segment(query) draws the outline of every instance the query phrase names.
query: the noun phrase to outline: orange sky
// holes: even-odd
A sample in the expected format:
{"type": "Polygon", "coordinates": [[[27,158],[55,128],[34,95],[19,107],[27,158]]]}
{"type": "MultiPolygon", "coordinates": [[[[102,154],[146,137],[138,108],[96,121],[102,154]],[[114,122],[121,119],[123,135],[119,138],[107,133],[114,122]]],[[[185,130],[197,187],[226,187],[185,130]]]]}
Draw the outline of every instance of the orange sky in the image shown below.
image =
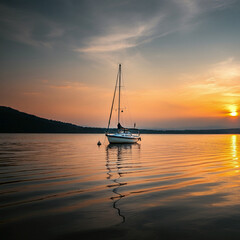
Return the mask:
{"type": "MultiPolygon", "coordinates": [[[[127,125],[136,122],[142,127],[155,128],[173,128],[178,119],[180,125],[175,128],[182,128],[192,127],[197,124],[200,128],[202,123],[206,124],[209,120],[209,126],[213,127],[215,122],[224,121],[225,127],[236,127],[238,117],[232,117],[228,114],[239,111],[239,98],[240,90],[238,84],[238,79],[240,75],[240,64],[236,63],[233,59],[227,59],[226,61],[215,64],[205,73],[197,75],[188,75],[174,76],[179,79],[179,83],[174,86],[161,86],[161,83],[156,83],[155,86],[148,85],[142,86],[137,85],[136,80],[142,78],[137,74],[130,74],[129,79],[123,65],[124,86],[122,98],[122,102],[124,110],[122,116],[127,125]],[[193,122],[189,125],[189,121],[193,122]]],[[[107,124],[112,99],[117,70],[117,66],[111,68],[112,77],[108,76],[109,82],[108,86],[99,86],[92,84],[80,83],[76,81],[64,81],[60,84],[56,83],[52,84],[49,80],[43,80],[36,84],[29,83],[27,86],[15,85],[2,94],[2,105],[9,105],[26,112],[53,119],[57,119],[86,126],[100,126],[104,127],[107,124]]],[[[159,75],[160,80],[166,76],[159,75]]],[[[148,75],[149,80],[152,75],[148,75]]]]}
{"type": "Polygon", "coordinates": [[[46,8],[40,9],[36,4],[11,6],[7,1],[0,6],[2,10],[2,30],[0,34],[1,57],[0,105],[12,107],[21,111],[52,119],[74,123],[80,125],[106,127],[119,63],[122,63],[124,85],[123,106],[124,110],[122,118],[125,124],[132,125],[135,121],[138,127],[159,129],[206,128],[226,128],[239,127],[240,121],[237,115],[240,107],[240,87],[239,83],[240,75],[239,27],[234,23],[238,22],[240,5],[235,1],[181,1],[177,2],[172,0],[147,3],[140,0],[137,8],[132,1],[120,4],[114,3],[110,6],[105,4],[89,3],[83,6],[79,3],[70,10],[59,4],[59,12],[52,14],[46,8]]]}

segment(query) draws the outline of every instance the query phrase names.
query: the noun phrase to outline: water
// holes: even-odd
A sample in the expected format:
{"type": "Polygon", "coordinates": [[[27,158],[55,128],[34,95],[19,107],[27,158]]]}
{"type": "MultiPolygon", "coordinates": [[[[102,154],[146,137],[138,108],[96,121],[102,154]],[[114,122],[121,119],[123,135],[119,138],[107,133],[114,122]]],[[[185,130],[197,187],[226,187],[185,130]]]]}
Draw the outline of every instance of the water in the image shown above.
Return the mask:
{"type": "Polygon", "coordinates": [[[0,138],[0,229],[1,239],[147,239],[240,239],[240,166],[239,157],[240,137],[236,135],[143,135],[141,144],[127,145],[109,145],[97,147],[97,140],[103,139],[103,135],[87,134],[1,134],[0,138]]]}

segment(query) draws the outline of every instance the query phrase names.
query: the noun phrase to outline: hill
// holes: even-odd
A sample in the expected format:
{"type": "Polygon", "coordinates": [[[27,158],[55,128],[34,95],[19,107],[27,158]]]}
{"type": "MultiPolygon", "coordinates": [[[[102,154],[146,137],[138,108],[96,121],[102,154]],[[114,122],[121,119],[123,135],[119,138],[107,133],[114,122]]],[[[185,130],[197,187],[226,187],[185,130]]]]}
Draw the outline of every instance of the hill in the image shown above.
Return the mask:
{"type": "Polygon", "coordinates": [[[32,115],[10,108],[11,107],[0,106],[0,132],[3,133],[102,133],[106,132],[104,128],[95,128],[83,127],[68,123],[60,122],[61,121],[50,120],[32,115]]]}
{"type": "MultiPolygon", "coordinates": [[[[16,110],[9,107],[0,106],[0,133],[105,133],[106,129],[104,128],[83,127],[72,124],[59,121],[51,120],[39,117],[16,110]]],[[[143,134],[240,134],[240,128],[236,128],[234,129],[217,129],[195,130],[156,130],[142,129],[139,131],[143,134]]]]}

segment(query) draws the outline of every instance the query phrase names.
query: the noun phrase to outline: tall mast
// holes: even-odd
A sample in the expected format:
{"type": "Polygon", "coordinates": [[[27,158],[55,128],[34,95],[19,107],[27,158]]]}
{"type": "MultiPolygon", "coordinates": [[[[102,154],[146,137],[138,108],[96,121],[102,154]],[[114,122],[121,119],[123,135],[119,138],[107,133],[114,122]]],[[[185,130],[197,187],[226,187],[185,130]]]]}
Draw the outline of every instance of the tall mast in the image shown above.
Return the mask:
{"type": "Polygon", "coordinates": [[[120,95],[121,89],[121,64],[119,64],[119,94],[118,109],[118,125],[120,122],[120,109],[121,111],[120,106],[120,99],[121,93],[120,95]]]}

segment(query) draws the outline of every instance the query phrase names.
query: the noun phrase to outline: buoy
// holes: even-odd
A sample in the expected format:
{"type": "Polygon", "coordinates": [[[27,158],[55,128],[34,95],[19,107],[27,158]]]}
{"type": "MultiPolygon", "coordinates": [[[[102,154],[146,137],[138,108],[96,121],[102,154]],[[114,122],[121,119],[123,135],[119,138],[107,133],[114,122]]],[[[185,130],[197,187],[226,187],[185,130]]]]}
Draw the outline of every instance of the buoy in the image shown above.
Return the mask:
{"type": "Polygon", "coordinates": [[[101,144],[101,142],[99,140],[97,144],[99,147],[101,144]]]}

